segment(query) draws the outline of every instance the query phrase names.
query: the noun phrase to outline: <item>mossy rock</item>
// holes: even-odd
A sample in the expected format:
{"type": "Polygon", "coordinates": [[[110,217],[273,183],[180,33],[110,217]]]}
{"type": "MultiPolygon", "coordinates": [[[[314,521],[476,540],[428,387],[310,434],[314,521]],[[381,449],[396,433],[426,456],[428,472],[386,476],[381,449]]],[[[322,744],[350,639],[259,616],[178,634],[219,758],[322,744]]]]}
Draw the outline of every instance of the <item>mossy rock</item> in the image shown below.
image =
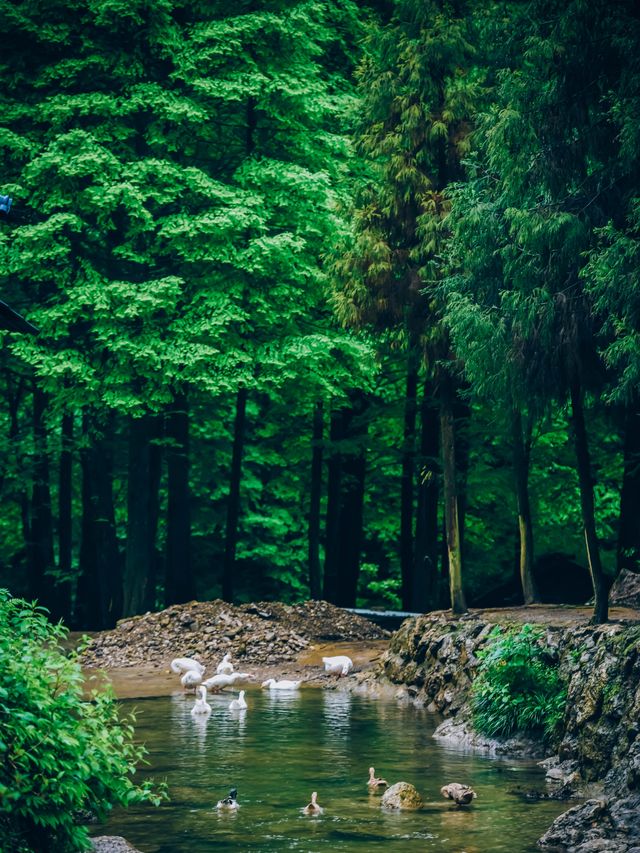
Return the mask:
{"type": "Polygon", "coordinates": [[[423,801],[420,795],[414,786],[406,782],[398,782],[388,788],[384,793],[381,800],[381,808],[397,810],[413,810],[420,809],[423,805],[423,801]]]}

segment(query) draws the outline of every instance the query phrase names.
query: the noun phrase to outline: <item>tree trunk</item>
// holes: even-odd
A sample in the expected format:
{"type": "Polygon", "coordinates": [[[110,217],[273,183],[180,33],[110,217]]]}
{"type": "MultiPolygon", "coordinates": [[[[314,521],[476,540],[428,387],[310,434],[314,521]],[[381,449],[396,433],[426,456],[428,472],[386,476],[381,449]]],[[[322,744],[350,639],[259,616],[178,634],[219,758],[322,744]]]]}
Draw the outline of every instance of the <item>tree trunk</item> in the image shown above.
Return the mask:
{"type": "Polygon", "coordinates": [[[51,573],[55,571],[53,532],[53,521],[50,488],[50,470],[46,428],[43,419],[47,403],[45,395],[36,385],[33,389],[33,428],[34,446],[30,536],[28,551],[29,577],[29,594],[31,598],[38,598],[43,605],[48,608],[54,621],[60,618],[55,581],[51,573]]]}
{"type": "Polygon", "coordinates": [[[338,581],[335,602],[340,607],[355,607],[360,566],[360,555],[362,544],[365,480],[366,463],[363,440],[366,433],[366,427],[363,421],[366,404],[366,396],[360,392],[352,396],[352,405],[342,411],[342,433],[355,447],[349,454],[343,454],[341,483],[342,491],[338,526],[339,530],[338,537],[339,542],[338,581]]]}
{"type": "Polygon", "coordinates": [[[82,628],[103,629],[112,628],[122,613],[122,576],[115,524],[115,516],[113,502],[113,429],[112,418],[108,419],[104,425],[95,423],[86,414],[83,418],[83,430],[86,446],[81,450],[82,486],[82,538],[80,550],[80,573],[76,609],[76,621],[82,628]]]}
{"type": "Polygon", "coordinates": [[[154,514],[157,519],[157,493],[153,495],[152,486],[151,455],[151,441],[154,436],[154,418],[147,413],[143,417],[129,419],[128,483],[127,496],[127,536],[124,579],[124,615],[128,616],[144,613],[149,596],[148,589],[154,578],[153,565],[155,558],[155,533],[154,514]]]}
{"type": "Polygon", "coordinates": [[[227,511],[224,561],[223,570],[222,599],[229,602],[233,602],[236,549],[238,537],[240,510],[240,491],[242,472],[242,458],[244,450],[246,414],[246,405],[248,393],[246,387],[240,387],[237,392],[236,399],[230,484],[227,511]]]}
{"type": "Polygon", "coordinates": [[[325,557],[323,591],[323,599],[335,603],[337,599],[339,578],[340,514],[342,467],[342,459],[340,445],[343,435],[343,420],[341,410],[333,409],[331,413],[330,428],[330,453],[328,463],[328,477],[327,506],[325,528],[325,557]]]}
{"type": "Polygon", "coordinates": [[[414,571],[410,609],[415,612],[424,612],[437,606],[438,523],[439,481],[438,473],[439,427],[431,380],[426,378],[421,405],[421,424],[420,455],[417,482],[417,499],[414,571]]]}
{"type": "Polygon", "coordinates": [[[640,405],[635,401],[628,405],[625,415],[624,458],[624,465],[620,504],[620,517],[617,550],[617,570],[626,569],[636,573],[640,572],[640,405]]]}
{"type": "Polygon", "coordinates": [[[572,420],[574,435],[583,524],[587,556],[595,597],[594,612],[591,620],[593,624],[601,624],[608,621],[608,588],[601,564],[595,522],[595,514],[593,480],[585,421],[581,388],[577,382],[573,382],[571,388],[572,420]]]}
{"type": "Polygon", "coordinates": [[[71,618],[72,560],[72,547],[73,543],[72,526],[73,472],[73,456],[74,416],[68,412],[62,416],[61,431],[61,447],[59,461],[58,500],[58,566],[60,578],[62,617],[68,625],[71,618]]]}
{"type": "Polygon", "coordinates": [[[402,605],[405,610],[410,610],[414,596],[413,587],[414,551],[413,532],[415,441],[418,369],[415,351],[413,347],[408,352],[403,434],[400,523],[400,554],[402,589],[402,605]]]}
{"type": "Polygon", "coordinates": [[[149,520],[148,524],[149,546],[151,551],[148,580],[145,591],[144,611],[155,610],[157,606],[157,582],[160,575],[159,566],[161,562],[161,555],[156,545],[160,508],[160,487],[162,471],[162,447],[156,439],[162,438],[164,425],[162,417],[154,416],[152,420],[151,433],[151,440],[149,444],[149,520]]]}
{"type": "Polygon", "coordinates": [[[195,598],[195,589],[191,559],[191,534],[189,468],[189,422],[188,401],[185,393],[176,393],[173,404],[167,415],[166,422],[166,434],[171,443],[167,451],[167,483],[168,493],[166,542],[165,605],[187,602],[195,598]]]}
{"type": "Polygon", "coordinates": [[[520,580],[525,604],[531,604],[539,601],[533,573],[534,549],[533,528],[529,497],[529,486],[531,429],[527,428],[527,436],[523,432],[522,416],[520,410],[513,408],[512,413],[513,462],[518,518],[519,540],[519,560],[520,580]]]}
{"type": "Polygon", "coordinates": [[[323,403],[319,400],[314,407],[312,441],[311,481],[308,530],[308,565],[310,598],[317,600],[321,595],[321,573],[319,549],[320,543],[320,517],[321,505],[323,440],[324,422],[323,403]]]}
{"type": "Polygon", "coordinates": [[[440,395],[440,424],[444,503],[444,514],[449,575],[450,602],[453,613],[460,614],[467,610],[462,583],[462,550],[456,458],[454,419],[452,404],[452,391],[449,380],[445,378],[441,384],[440,395]]]}

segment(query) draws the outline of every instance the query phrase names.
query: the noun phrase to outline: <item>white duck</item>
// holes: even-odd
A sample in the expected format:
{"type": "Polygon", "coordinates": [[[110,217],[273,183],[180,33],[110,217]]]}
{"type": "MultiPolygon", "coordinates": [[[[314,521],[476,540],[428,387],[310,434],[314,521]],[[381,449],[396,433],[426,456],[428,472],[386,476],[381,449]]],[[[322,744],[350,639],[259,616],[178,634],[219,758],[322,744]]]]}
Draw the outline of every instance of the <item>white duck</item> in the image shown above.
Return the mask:
{"type": "Polygon", "coordinates": [[[216,671],[217,674],[230,674],[234,672],[234,667],[230,660],[232,654],[228,653],[224,655],[222,661],[218,665],[216,671]]]}
{"type": "Polygon", "coordinates": [[[318,815],[323,814],[324,810],[317,802],[317,792],[313,792],[311,796],[311,802],[306,806],[302,810],[303,813],[309,815],[318,815]]]}
{"type": "Polygon", "coordinates": [[[353,661],[348,656],[342,655],[330,657],[322,657],[322,661],[324,665],[325,672],[332,674],[337,674],[342,676],[346,676],[350,672],[353,667],[353,661]]]}
{"type": "Polygon", "coordinates": [[[196,688],[197,696],[195,704],[191,710],[191,714],[194,715],[210,714],[212,709],[210,705],[206,702],[207,691],[205,686],[201,685],[196,688]]]}
{"type": "Polygon", "coordinates": [[[266,687],[272,690],[295,690],[299,688],[301,681],[287,680],[282,680],[276,681],[273,677],[263,682],[261,686],[264,688],[266,687]]]}
{"type": "Polygon", "coordinates": [[[187,670],[181,678],[181,683],[185,689],[189,689],[198,685],[202,682],[203,677],[202,673],[201,673],[196,670],[187,670]]]}
{"type": "Polygon", "coordinates": [[[171,671],[177,674],[183,673],[189,670],[196,670],[201,674],[203,674],[205,670],[204,666],[194,659],[188,658],[175,658],[170,665],[171,671]]]}
{"type": "Polygon", "coordinates": [[[238,809],[239,805],[237,801],[237,789],[233,788],[235,789],[231,789],[228,796],[222,799],[217,803],[216,808],[223,811],[230,811],[238,809]]]}
{"type": "Polygon", "coordinates": [[[233,675],[221,673],[211,677],[203,682],[203,685],[208,689],[219,691],[226,687],[231,686],[234,682],[233,675]]]}
{"type": "Polygon", "coordinates": [[[229,706],[229,710],[233,711],[246,710],[248,707],[247,703],[245,699],[245,691],[241,690],[237,699],[232,700],[229,706]]]}

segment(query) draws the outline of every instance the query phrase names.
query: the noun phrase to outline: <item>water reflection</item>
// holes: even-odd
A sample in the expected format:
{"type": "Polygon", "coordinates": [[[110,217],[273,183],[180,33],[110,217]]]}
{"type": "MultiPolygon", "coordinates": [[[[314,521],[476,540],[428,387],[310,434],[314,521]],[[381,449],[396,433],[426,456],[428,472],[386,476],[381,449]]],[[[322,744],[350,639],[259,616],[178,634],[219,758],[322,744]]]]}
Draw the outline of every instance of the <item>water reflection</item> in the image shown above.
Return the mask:
{"type": "Polygon", "coordinates": [[[141,773],[167,779],[172,802],[156,810],[138,808],[116,814],[97,833],[123,835],[143,853],[209,853],[217,850],[318,853],[335,848],[344,853],[366,853],[375,846],[389,853],[472,853],[480,849],[494,853],[527,853],[536,849],[535,842],[564,806],[554,802],[528,803],[507,793],[514,776],[500,768],[518,768],[518,780],[531,788],[542,785],[542,770],[525,762],[502,762],[445,748],[431,737],[436,721],[422,710],[335,691],[303,690],[293,693],[261,690],[255,686],[247,692],[248,711],[229,712],[230,694],[208,695],[213,713],[202,721],[190,715],[193,697],[146,700],[138,705],[137,737],[147,744],[151,766],[141,773]],[[380,809],[380,797],[369,793],[367,782],[370,765],[391,784],[400,780],[414,783],[426,805],[418,812],[390,813],[380,809]],[[461,809],[442,799],[439,787],[453,781],[472,784],[479,796],[469,808],[461,809]],[[236,786],[241,808],[235,813],[218,814],[214,804],[236,786]],[[325,812],[317,817],[302,815],[300,810],[308,803],[314,790],[325,812]]]}

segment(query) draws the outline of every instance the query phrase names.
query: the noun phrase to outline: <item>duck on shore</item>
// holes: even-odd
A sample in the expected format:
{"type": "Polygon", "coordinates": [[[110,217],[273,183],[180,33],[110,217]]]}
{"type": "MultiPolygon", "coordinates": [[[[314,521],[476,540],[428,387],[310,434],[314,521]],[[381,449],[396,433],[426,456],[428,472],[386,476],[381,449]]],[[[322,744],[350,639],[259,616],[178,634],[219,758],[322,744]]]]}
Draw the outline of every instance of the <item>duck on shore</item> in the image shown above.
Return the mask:
{"type": "Polygon", "coordinates": [[[216,671],[217,674],[230,674],[234,672],[234,667],[230,660],[231,656],[231,653],[226,653],[223,657],[222,661],[218,665],[216,671]]]}
{"type": "Polygon", "coordinates": [[[205,680],[203,684],[206,688],[216,692],[220,691],[225,687],[231,686],[234,682],[234,678],[233,674],[220,673],[205,680]]]}
{"type": "Polygon", "coordinates": [[[353,668],[353,661],[347,655],[337,655],[339,656],[322,657],[325,672],[342,676],[346,676],[353,668]]]}
{"type": "Polygon", "coordinates": [[[205,666],[200,663],[196,660],[191,658],[184,657],[182,658],[177,658],[172,660],[170,666],[171,671],[177,674],[181,674],[191,670],[197,671],[201,674],[203,674],[205,670],[205,666]]]}

